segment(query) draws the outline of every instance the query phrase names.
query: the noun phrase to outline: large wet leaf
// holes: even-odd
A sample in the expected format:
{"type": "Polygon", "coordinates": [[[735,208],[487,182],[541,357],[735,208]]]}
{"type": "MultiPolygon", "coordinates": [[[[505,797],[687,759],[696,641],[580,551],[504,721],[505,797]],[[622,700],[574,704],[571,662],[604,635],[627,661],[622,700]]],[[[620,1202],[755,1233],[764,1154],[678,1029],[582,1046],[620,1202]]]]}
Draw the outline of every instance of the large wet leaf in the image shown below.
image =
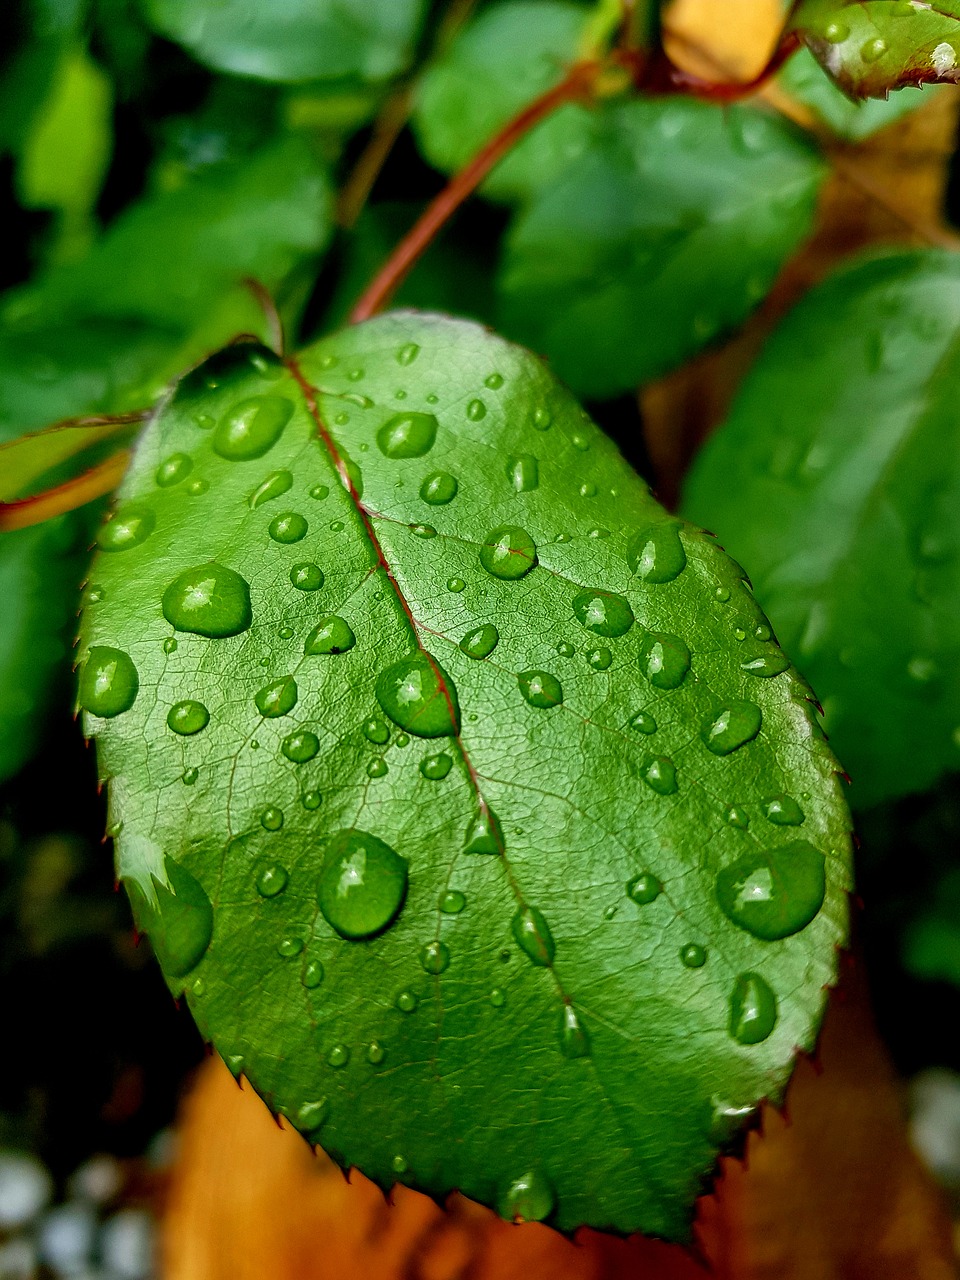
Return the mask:
{"type": "Polygon", "coordinates": [[[848,821],[835,770],[808,700],[736,567],[708,536],[670,519],[541,361],[466,322],[400,312],[342,332],[314,346],[288,371],[257,346],[229,348],[186,379],[143,437],[114,517],[102,530],[81,649],[80,698],[109,790],[119,869],[169,979],[228,1062],[310,1138],[387,1186],[399,1179],[439,1195],[456,1187],[512,1216],[685,1236],[693,1201],[720,1144],[760,1097],[780,1096],[798,1046],[811,1046],[847,923],[848,821]]]}
{"type": "Polygon", "coordinates": [[[852,97],[884,97],[891,89],[935,81],[955,82],[960,80],[958,53],[960,46],[960,3],[956,0],[850,0],[801,0],[791,18],[791,27],[798,32],[829,75],[852,97]]]}
{"type": "Polygon", "coordinates": [[[838,274],[807,296],[779,329],[749,377],[726,424],[701,452],[687,487],[686,511],[715,531],[729,551],[748,566],[759,598],[787,647],[823,699],[830,738],[852,779],[856,806],[928,787],[942,772],[960,767],[960,610],[960,471],[957,464],[955,404],[960,383],[960,265],[953,256],[924,250],[861,263],[838,274]]]}

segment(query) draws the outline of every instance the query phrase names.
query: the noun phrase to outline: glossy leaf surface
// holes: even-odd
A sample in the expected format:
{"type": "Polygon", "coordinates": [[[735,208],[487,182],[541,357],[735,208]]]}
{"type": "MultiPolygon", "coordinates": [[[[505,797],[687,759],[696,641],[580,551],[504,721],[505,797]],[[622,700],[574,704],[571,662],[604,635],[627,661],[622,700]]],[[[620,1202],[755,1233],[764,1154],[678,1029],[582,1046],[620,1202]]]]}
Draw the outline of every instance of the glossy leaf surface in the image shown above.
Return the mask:
{"type": "Polygon", "coordinates": [[[455,1186],[507,1214],[685,1237],[693,1202],[733,1114],[783,1090],[797,1046],[811,1046],[846,925],[848,815],[802,681],[788,668],[737,568],[705,534],[669,518],[540,360],[463,321],[399,312],[331,336],[286,370],[259,347],[234,346],[189,376],[143,437],[94,568],[104,595],[85,612],[80,688],[117,825],[118,868],[175,990],[183,990],[204,1035],[311,1139],[387,1186],[399,1178],[440,1196],[455,1186]],[[182,456],[209,488],[157,484],[165,465],[182,456]],[[767,903],[755,930],[748,903],[767,903]]]}
{"type": "Polygon", "coordinates": [[[853,782],[852,799],[857,806],[924,788],[946,771],[960,766],[960,611],[960,473],[950,441],[956,433],[955,403],[960,379],[960,268],[954,258],[928,250],[865,262],[841,272],[809,294],[782,325],[749,377],[726,424],[704,448],[690,477],[684,506],[689,515],[713,529],[731,553],[749,566],[756,592],[784,643],[825,702],[827,732],[853,782]]]}

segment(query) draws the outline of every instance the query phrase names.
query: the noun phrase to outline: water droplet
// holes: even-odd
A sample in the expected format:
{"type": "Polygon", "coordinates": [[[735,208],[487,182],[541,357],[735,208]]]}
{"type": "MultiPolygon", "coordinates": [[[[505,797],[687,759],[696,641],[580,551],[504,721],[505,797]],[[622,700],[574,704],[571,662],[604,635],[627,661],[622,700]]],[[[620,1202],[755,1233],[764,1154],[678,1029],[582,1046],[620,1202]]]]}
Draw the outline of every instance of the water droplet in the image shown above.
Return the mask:
{"type": "Polygon", "coordinates": [[[807,841],[796,841],[768,851],[749,854],[722,870],[717,876],[717,899],[723,911],[734,924],[764,941],[772,941],[787,937],[805,928],[819,912],[825,896],[825,867],[823,854],[807,841]]]}
{"type": "Polygon", "coordinates": [[[538,407],[534,412],[532,416],[532,423],[535,429],[541,431],[545,431],[549,429],[552,423],[552,416],[549,410],[544,407],[538,407]]]}
{"type": "Polygon", "coordinates": [[[214,417],[209,414],[203,413],[199,413],[193,416],[193,421],[196,426],[203,430],[209,430],[214,426],[216,421],[214,417]]]}
{"type": "Polygon", "coordinates": [[[269,523],[268,530],[270,537],[275,541],[282,544],[292,544],[304,539],[308,530],[308,523],[302,515],[292,512],[286,512],[278,515],[269,523]]]}
{"type": "Polygon", "coordinates": [[[755,973],[745,973],[738,976],[734,984],[730,999],[730,1016],[729,1027],[730,1035],[742,1045],[751,1045],[760,1043],[770,1035],[776,1025],[778,1013],[776,996],[764,979],[755,973]]]}
{"type": "Polygon", "coordinates": [[[645,735],[652,735],[657,729],[657,722],[655,718],[651,713],[644,711],[638,711],[631,719],[628,723],[630,728],[645,735]]]}
{"type": "Polygon", "coordinates": [[[498,372],[493,372],[484,379],[484,385],[493,390],[499,390],[504,384],[504,376],[498,372]]]}
{"type": "Polygon", "coordinates": [[[310,562],[299,562],[292,567],[289,576],[290,582],[296,589],[307,592],[319,590],[323,586],[325,578],[323,572],[317,564],[310,562]]]}
{"type": "Polygon", "coordinates": [[[690,943],[682,947],[679,953],[681,963],[686,967],[692,969],[697,969],[702,967],[706,964],[707,954],[705,948],[698,944],[690,943]]]}
{"type": "Polygon", "coordinates": [[[438,427],[438,420],[433,414],[405,411],[394,415],[383,424],[377,433],[377,444],[383,454],[390,459],[404,459],[421,457],[431,449],[435,441],[438,427]]]}
{"type": "Polygon", "coordinates": [[[238,634],[250,627],[252,619],[249,588],[245,579],[231,569],[215,563],[209,563],[183,571],[165,590],[162,599],[162,610],[165,618],[176,630],[214,638],[222,638],[238,634]]]}
{"type": "Polygon", "coordinates": [[[680,536],[679,525],[672,521],[658,521],[633,534],[627,542],[627,561],[631,571],[644,581],[657,584],[673,581],[686,567],[686,555],[680,536]]]}
{"type": "Polygon", "coordinates": [[[537,552],[535,543],[529,534],[519,526],[503,525],[491,530],[486,536],[480,550],[479,557],[482,567],[493,576],[502,580],[519,580],[537,564],[537,552]]]}
{"type": "Polygon", "coordinates": [[[379,778],[387,775],[389,769],[386,761],[381,757],[376,757],[369,761],[366,768],[367,775],[371,778],[379,778]]]}
{"type": "Polygon", "coordinates": [[[370,397],[357,393],[350,392],[342,394],[341,399],[363,409],[367,409],[374,406],[374,402],[370,397]]]}
{"type": "Polygon", "coordinates": [[[209,711],[203,703],[193,700],[184,700],[171,707],[167,717],[167,725],[173,732],[186,736],[194,734],[205,728],[209,722],[209,711]]]}
{"type": "Polygon", "coordinates": [[[651,903],[660,895],[663,887],[659,879],[649,872],[645,872],[629,881],[626,887],[627,894],[633,901],[640,905],[647,905],[651,903]]]}
{"type": "Polygon", "coordinates": [[[506,476],[513,488],[518,492],[528,492],[536,489],[539,484],[539,467],[537,458],[528,452],[509,457],[506,466],[506,476]]]}
{"type": "Polygon", "coordinates": [[[315,790],[311,790],[304,793],[301,798],[301,802],[303,807],[308,810],[314,810],[318,808],[323,800],[320,792],[315,790]]]}
{"type": "Polygon", "coordinates": [[[489,998],[491,1005],[496,1008],[502,1008],[506,1001],[506,996],[504,991],[500,988],[495,988],[491,990],[489,998]]]}
{"type": "Polygon", "coordinates": [[[415,536],[425,539],[430,539],[437,536],[437,531],[435,527],[428,524],[418,523],[409,525],[410,532],[415,536]]]}
{"type": "Polygon", "coordinates": [[[396,1008],[403,1013],[410,1013],[416,1010],[419,1002],[417,996],[412,992],[408,990],[403,990],[397,996],[395,1002],[396,1008]]]}
{"type": "Polygon", "coordinates": [[[565,641],[559,641],[555,647],[558,655],[565,658],[570,658],[574,656],[576,651],[574,645],[565,641]]]}
{"type": "Polygon", "coordinates": [[[341,1043],[332,1047],[327,1056],[327,1064],[333,1068],[338,1069],[345,1067],[348,1063],[350,1058],[350,1052],[348,1047],[341,1043]]]}
{"type": "Polygon", "coordinates": [[[712,715],[702,724],[700,735],[704,744],[714,755],[725,756],[740,748],[757,736],[762,723],[762,715],[760,707],[749,701],[734,700],[712,715]]]}
{"type": "Polygon", "coordinates": [[[165,973],[169,976],[184,977],[197,966],[209,946],[213,929],[213,910],[208,896],[200,883],[180,864],[168,857],[164,863],[168,884],[164,884],[154,875],[152,880],[156,903],[151,902],[135,882],[127,882],[139,925],[149,935],[151,943],[165,973]]]}
{"type": "Polygon", "coordinates": [[[199,770],[195,767],[190,767],[185,770],[181,776],[181,781],[186,785],[191,786],[195,784],[199,777],[199,770]]]}
{"type": "Polygon", "coordinates": [[[139,683],[137,669],[128,654],[115,648],[104,646],[94,646],[89,651],[82,670],[79,683],[79,703],[83,709],[102,718],[112,718],[130,709],[138,695],[139,683]]]}
{"type": "Polygon", "coordinates": [[[385,1059],[387,1055],[385,1048],[379,1040],[373,1040],[367,1047],[365,1055],[367,1062],[372,1065],[380,1065],[385,1059]]]}
{"type": "Polygon", "coordinates": [[[879,37],[875,37],[864,42],[860,48],[860,53],[863,61],[869,64],[877,61],[887,52],[887,44],[885,40],[879,37]]]}
{"type": "Polygon", "coordinates": [[[280,496],[290,490],[293,484],[293,476],[289,470],[277,470],[266,477],[251,495],[249,501],[250,508],[255,509],[267,502],[280,496]]]}
{"type": "Polygon", "coordinates": [[[754,629],[753,635],[758,641],[765,642],[771,640],[771,630],[766,624],[760,623],[754,629]]]}
{"type": "Polygon", "coordinates": [[[106,595],[104,588],[98,584],[91,584],[86,589],[84,596],[84,601],[85,605],[92,605],[100,603],[105,599],[106,595]]]}
{"type": "Polygon", "coordinates": [[[400,748],[405,748],[411,740],[409,735],[405,733],[400,733],[396,739],[396,746],[400,748]]]}
{"type": "Polygon", "coordinates": [[[322,1127],[329,1115],[329,1108],[326,1098],[302,1104],[297,1113],[295,1122],[298,1129],[306,1135],[314,1133],[322,1127]]]}
{"type": "Polygon", "coordinates": [[[277,863],[269,865],[262,870],[257,878],[256,885],[257,892],[264,898],[274,898],[284,891],[289,881],[289,875],[285,867],[277,863]]]}
{"type": "Polygon", "coordinates": [[[600,647],[588,651],[585,656],[588,664],[595,670],[607,670],[611,665],[613,658],[612,652],[608,648],[600,647]]]}
{"type": "Polygon", "coordinates": [[[317,755],[320,746],[319,737],[310,731],[301,730],[290,734],[281,742],[281,751],[286,758],[296,763],[303,763],[312,759],[317,755]]]}
{"type": "Polygon", "coordinates": [[[641,672],[655,688],[667,690],[677,688],[684,680],[690,668],[690,652],[685,643],[677,637],[666,633],[647,632],[641,643],[638,656],[641,672]]]}
{"type": "Polygon", "coordinates": [[[653,790],[659,794],[666,795],[675,793],[678,788],[676,767],[670,758],[665,756],[650,758],[644,765],[642,776],[644,782],[653,790]]]}
{"type": "Polygon", "coordinates": [[[755,657],[740,664],[742,670],[748,674],[762,678],[772,678],[787,670],[790,664],[789,660],[781,650],[755,657]]]}
{"type": "Polygon", "coordinates": [[[449,774],[453,764],[452,758],[444,752],[423,758],[419,767],[424,778],[431,780],[441,780],[449,774]]]}
{"type": "Polygon", "coordinates": [[[97,537],[97,544],[100,549],[107,552],[117,552],[130,549],[144,542],[155,527],[155,514],[149,507],[129,504],[118,509],[99,530],[97,537]]]}
{"type": "Polygon", "coordinates": [[[365,722],[362,727],[362,731],[365,737],[371,742],[379,745],[383,745],[388,741],[390,732],[388,727],[384,722],[374,718],[371,718],[365,722]]]}
{"type": "Polygon", "coordinates": [[[406,860],[378,838],[355,829],[337,832],[328,842],[319,884],[318,899],[321,911],[328,923],[344,938],[359,939],[371,937],[389,926],[400,910],[406,893],[408,873],[406,860]]]}
{"type": "Polygon", "coordinates": [[[391,1168],[394,1173],[401,1176],[408,1171],[408,1162],[402,1155],[398,1154],[391,1158],[391,1168]]]}
{"type": "Polygon", "coordinates": [[[576,1059],[590,1056],[590,1044],[588,1034],[572,1005],[566,1002],[562,1009],[559,1034],[561,1051],[564,1057],[571,1059],[576,1059]]]}
{"type": "Polygon", "coordinates": [[[418,651],[388,667],[378,676],[375,687],[375,696],[381,708],[399,727],[425,739],[458,734],[460,726],[460,712],[456,689],[451,679],[435,659],[424,651],[418,651]]]}
{"type": "Polygon", "coordinates": [[[309,491],[309,496],[315,500],[324,500],[330,493],[329,487],[323,484],[318,484],[311,487],[309,491]]]}
{"type": "Polygon", "coordinates": [[[420,346],[415,343],[410,343],[403,346],[398,350],[396,358],[399,364],[406,366],[412,364],[417,357],[420,351],[420,346]]]}
{"type": "Polygon", "coordinates": [[[511,1183],[498,1202],[498,1211],[501,1217],[512,1222],[540,1222],[547,1218],[554,1208],[554,1196],[552,1188],[543,1173],[536,1169],[531,1169],[511,1183]]]}
{"type": "Polygon", "coordinates": [[[450,890],[441,895],[439,903],[439,907],[441,911],[447,914],[458,914],[463,911],[466,905],[466,896],[462,892],[455,890],[450,890]]]}
{"type": "Polygon", "coordinates": [[[420,953],[420,962],[424,970],[431,974],[437,975],[445,971],[449,964],[450,957],[449,950],[445,944],[439,941],[433,941],[423,947],[420,953]]]}
{"type": "Polygon", "coordinates": [[[628,633],[634,622],[634,614],[627,600],[621,595],[597,589],[587,589],[577,593],[573,600],[573,610],[578,621],[587,631],[606,637],[618,637],[628,633]]]}
{"type": "Polygon", "coordinates": [[[724,586],[719,586],[715,589],[714,596],[719,603],[725,603],[729,602],[731,595],[730,590],[724,586]]]}
{"type": "Polygon", "coordinates": [[[260,821],[263,828],[269,831],[276,831],[282,828],[284,821],[284,815],[282,810],[275,806],[269,806],[260,813],[260,821]]]}
{"type": "Polygon", "coordinates": [[[793,826],[799,826],[804,822],[805,818],[804,812],[798,802],[792,796],[782,794],[770,798],[764,801],[764,813],[768,820],[776,825],[793,826]]]}
{"type": "Polygon", "coordinates": [[[186,487],[188,494],[192,496],[200,496],[206,493],[209,489],[209,481],[203,478],[197,478],[189,482],[186,487]]]}
{"type": "Polygon", "coordinates": [[[542,709],[552,708],[563,702],[563,690],[560,682],[552,673],[531,670],[520,673],[517,678],[520,692],[529,705],[542,709]]]}
{"type": "Polygon", "coordinates": [[[493,624],[487,623],[468,632],[459,643],[459,647],[464,654],[475,659],[482,659],[487,657],[496,647],[499,641],[499,632],[493,624]]]}
{"type": "Polygon", "coordinates": [[[586,435],[578,432],[571,435],[571,442],[574,447],[581,451],[587,451],[590,447],[590,442],[586,435]]]}
{"type": "Polygon", "coordinates": [[[511,923],[512,933],[518,944],[534,965],[545,967],[551,965],[555,955],[555,943],[550,929],[544,916],[537,908],[526,906],[517,911],[511,923]]]}
{"type": "Polygon", "coordinates": [[[301,984],[308,989],[315,989],[320,986],[325,976],[325,972],[322,963],[318,960],[314,959],[309,961],[304,968],[301,977],[301,984]]]}
{"type": "Polygon", "coordinates": [[[749,816],[746,810],[737,806],[730,805],[724,811],[724,821],[730,825],[745,830],[749,827],[749,816]]]}
{"type": "Polygon", "coordinates": [[[453,593],[461,593],[466,587],[466,583],[464,579],[457,577],[452,577],[447,580],[446,585],[447,590],[453,593]]]}
{"type": "Polygon", "coordinates": [[[420,487],[419,493],[422,500],[430,505],[445,505],[454,499],[458,491],[458,480],[452,475],[444,471],[435,471],[426,476],[420,487]]]}
{"type": "Polygon", "coordinates": [[[468,828],[465,838],[464,853],[494,855],[502,853],[504,848],[504,842],[500,823],[493,811],[487,805],[480,812],[468,828]]]}
{"type": "Polygon", "coordinates": [[[466,413],[469,420],[474,421],[479,421],[486,417],[487,411],[485,403],[479,399],[472,399],[467,406],[466,413]]]}
{"type": "Polygon", "coordinates": [[[172,637],[168,637],[163,641],[162,646],[163,652],[168,655],[174,653],[178,647],[178,643],[176,639],[172,637]]]}
{"type": "Polygon", "coordinates": [[[160,487],[172,487],[185,478],[191,470],[193,465],[192,458],[187,454],[181,452],[172,454],[159,465],[155,474],[155,483],[160,487]]]}
{"type": "Polygon", "coordinates": [[[304,647],[304,654],[313,656],[342,654],[352,649],[356,642],[356,638],[349,624],[341,616],[333,614],[323,617],[308,635],[304,647]]]}
{"type": "Polygon", "coordinates": [[[826,40],[830,43],[841,43],[849,37],[850,31],[849,27],[846,23],[838,21],[831,21],[826,26],[823,33],[826,40]]]}
{"type": "Polygon", "coordinates": [[[289,713],[298,701],[298,686],[293,676],[285,676],[261,688],[255,695],[255,703],[260,714],[268,718],[277,718],[289,713]]]}
{"type": "Polygon", "coordinates": [[[595,527],[588,530],[588,537],[598,539],[604,539],[611,536],[609,529],[599,527],[595,527]]]}
{"type": "Polygon", "coordinates": [[[744,641],[746,637],[746,631],[740,627],[736,627],[734,630],[734,636],[737,641],[740,642],[744,641]]]}
{"type": "Polygon", "coordinates": [[[277,947],[277,951],[280,956],[284,958],[292,958],[300,954],[305,945],[303,939],[297,936],[290,936],[282,939],[277,947]]]}
{"type": "Polygon", "coordinates": [[[229,461],[244,461],[260,458],[275,445],[293,413],[294,406],[287,398],[272,395],[250,397],[233,406],[220,420],[213,435],[212,446],[215,453],[229,461]]]}
{"type": "Polygon", "coordinates": [[[277,634],[279,638],[286,640],[292,638],[295,633],[292,627],[285,625],[278,629],[277,634]]]}

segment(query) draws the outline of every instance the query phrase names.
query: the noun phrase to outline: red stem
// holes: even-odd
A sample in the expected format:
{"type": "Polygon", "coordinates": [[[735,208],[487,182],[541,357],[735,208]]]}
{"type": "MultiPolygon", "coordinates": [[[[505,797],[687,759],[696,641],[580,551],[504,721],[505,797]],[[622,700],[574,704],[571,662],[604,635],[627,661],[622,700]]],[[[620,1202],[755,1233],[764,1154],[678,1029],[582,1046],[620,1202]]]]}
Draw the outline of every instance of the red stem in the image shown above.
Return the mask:
{"type": "Polygon", "coordinates": [[[757,75],[747,82],[725,81],[711,81],[677,67],[663,50],[640,71],[638,87],[651,94],[671,94],[682,93],[717,102],[733,102],[752,95],[774,76],[799,47],[799,38],[795,32],[788,32],[782,38],[767,63],[757,75]]]}
{"type": "Polygon", "coordinates": [[[358,323],[368,319],[382,310],[441,228],[495,166],[529,130],[560,106],[578,98],[589,88],[598,71],[598,64],[591,61],[576,63],[561,82],[535,100],[489,141],[463,170],[457,174],[432,202],[394,250],[380,271],[356,304],[350,316],[351,323],[358,323]]]}

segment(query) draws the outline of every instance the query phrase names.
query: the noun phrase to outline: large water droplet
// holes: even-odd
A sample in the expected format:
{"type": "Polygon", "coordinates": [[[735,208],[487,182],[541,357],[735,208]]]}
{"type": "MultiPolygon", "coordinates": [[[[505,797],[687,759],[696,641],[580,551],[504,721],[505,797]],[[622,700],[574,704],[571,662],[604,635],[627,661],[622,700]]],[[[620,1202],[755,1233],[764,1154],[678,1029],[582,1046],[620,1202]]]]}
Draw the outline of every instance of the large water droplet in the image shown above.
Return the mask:
{"type": "Polygon", "coordinates": [[[155,528],[155,514],[149,507],[129,504],[116,511],[100,529],[97,536],[97,545],[102,551],[115,552],[126,550],[141,544],[155,528]]]}
{"type": "Polygon", "coordinates": [[[528,492],[536,489],[539,484],[539,467],[537,458],[528,452],[509,457],[506,467],[506,476],[513,488],[518,492],[528,492]]]}
{"type": "Polygon", "coordinates": [[[676,636],[665,633],[648,632],[641,643],[638,656],[641,672],[654,687],[667,690],[677,688],[684,680],[690,668],[690,652],[685,643],[676,636]]]}
{"type": "Polygon", "coordinates": [[[486,536],[479,552],[481,566],[493,576],[502,580],[519,580],[537,564],[537,547],[528,532],[518,526],[504,525],[491,530],[486,536]]]}
{"type": "Polygon", "coordinates": [[[756,973],[743,973],[736,978],[730,999],[730,1011],[729,1030],[732,1037],[743,1045],[752,1045],[762,1042],[772,1033],[777,1021],[778,1013],[776,996],[764,979],[756,973]]]}
{"type": "Polygon", "coordinates": [[[703,724],[700,732],[701,740],[712,753],[719,756],[726,756],[756,738],[762,723],[762,715],[760,707],[749,701],[734,700],[709,717],[703,724]]]}
{"type": "Polygon", "coordinates": [[[549,1182],[543,1173],[537,1169],[531,1169],[512,1182],[499,1200],[498,1209],[499,1215],[510,1222],[540,1222],[547,1218],[554,1208],[554,1194],[549,1182]]]}
{"type": "Polygon", "coordinates": [[[686,567],[686,558],[677,523],[670,521],[660,521],[651,524],[631,536],[627,544],[627,560],[631,571],[644,581],[654,584],[661,584],[674,580],[686,567]]]}
{"type": "Polygon", "coordinates": [[[607,637],[618,637],[627,633],[634,623],[634,615],[629,603],[624,597],[618,594],[597,589],[580,591],[574,598],[573,607],[576,618],[584,628],[595,634],[607,637]]]}
{"type": "Polygon", "coordinates": [[[294,406],[287,398],[274,395],[252,396],[240,402],[227,411],[218,424],[212,438],[213,451],[230,461],[244,461],[260,458],[275,445],[293,413],[294,406]]]}
{"type": "Polygon", "coordinates": [[[245,579],[231,569],[214,562],[183,571],[166,589],[162,598],[162,608],[165,619],[177,630],[215,638],[228,637],[244,631],[251,625],[252,617],[249,588],[245,579]]]}
{"type": "Polygon", "coordinates": [[[298,699],[298,686],[293,676],[285,676],[261,688],[255,695],[255,703],[260,714],[267,718],[277,718],[287,714],[294,708],[298,699]]]}
{"type": "Polygon", "coordinates": [[[790,664],[789,660],[782,651],[773,651],[745,661],[740,664],[741,668],[745,673],[762,678],[772,678],[787,670],[790,664]]]}
{"type": "Polygon", "coordinates": [[[193,464],[192,458],[187,454],[181,452],[172,454],[159,465],[155,474],[155,482],[158,487],[172,487],[181,481],[190,473],[193,464]]]}
{"type": "Polygon", "coordinates": [[[251,495],[249,503],[251,509],[256,509],[261,505],[282,495],[291,489],[293,482],[292,473],[288,470],[277,470],[266,477],[251,495]]]}
{"type": "Polygon", "coordinates": [[[801,826],[805,819],[805,815],[799,803],[792,797],[785,794],[777,795],[764,801],[764,813],[768,820],[776,825],[789,826],[801,826]]]}
{"type": "Polygon", "coordinates": [[[667,795],[675,793],[678,788],[676,767],[671,759],[665,756],[659,756],[648,760],[643,766],[642,779],[653,790],[661,795],[667,795]]]}
{"type": "Polygon", "coordinates": [[[459,647],[464,654],[477,660],[485,658],[495,649],[499,641],[499,632],[494,624],[489,623],[483,625],[468,632],[459,643],[459,647]]]}
{"type": "Polygon", "coordinates": [[[208,710],[203,703],[193,700],[184,700],[171,707],[167,717],[167,725],[173,732],[187,736],[192,735],[204,729],[208,725],[210,719],[208,710]]]}
{"type": "Polygon", "coordinates": [[[281,745],[281,751],[286,758],[296,763],[304,763],[312,759],[317,755],[320,745],[318,736],[311,731],[301,730],[293,733],[284,738],[281,745]]]}
{"type": "Polygon", "coordinates": [[[405,411],[392,416],[379,429],[376,436],[378,447],[385,456],[392,459],[406,459],[424,456],[432,447],[436,438],[438,422],[434,414],[405,411]]]}
{"type": "Polygon", "coordinates": [[[454,476],[444,471],[435,471],[426,476],[421,485],[419,491],[421,499],[430,505],[445,505],[454,499],[458,491],[458,481],[454,476]]]}
{"type": "Polygon", "coordinates": [[[639,905],[647,905],[655,900],[662,891],[662,883],[651,873],[645,872],[630,881],[626,887],[628,896],[639,905]]]}
{"type": "Polygon", "coordinates": [[[368,938],[387,928],[398,914],[406,894],[408,875],[407,861],[377,837],[355,829],[338,831],[328,842],[319,884],[318,900],[322,914],[333,929],[343,937],[352,940],[368,938]]]}
{"type": "Polygon", "coordinates": [[[572,1005],[565,1002],[561,1014],[559,1035],[561,1051],[564,1057],[571,1059],[583,1058],[590,1056],[590,1043],[588,1034],[572,1005]]]}
{"type": "Polygon", "coordinates": [[[356,638],[350,626],[345,619],[338,615],[327,615],[321,619],[308,635],[304,645],[304,654],[313,656],[341,654],[350,650],[356,644],[356,638]]]}
{"type": "Polygon", "coordinates": [[[115,648],[104,646],[94,646],[89,651],[81,673],[79,685],[79,702],[81,707],[93,714],[103,718],[111,718],[129,710],[137,696],[139,685],[137,669],[128,654],[115,648]]]}
{"type": "Polygon", "coordinates": [[[493,811],[487,805],[478,814],[469,827],[465,837],[464,852],[470,854],[498,855],[504,851],[504,842],[500,823],[493,811]]]}
{"type": "Polygon", "coordinates": [[[449,949],[443,942],[434,941],[424,946],[420,953],[420,963],[424,970],[430,974],[437,975],[445,971],[449,965],[450,957],[449,949]]]}
{"type": "Polygon", "coordinates": [[[389,718],[401,728],[420,737],[431,738],[458,734],[460,726],[460,712],[456,689],[451,679],[435,659],[424,651],[418,651],[386,668],[376,679],[375,693],[378,703],[389,718]]]}
{"type": "Polygon", "coordinates": [[[563,702],[563,691],[560,681],[549,672],[532,670],[520,673],[517,678],[521,694],[530,706],[542,709],[552,708],[563,702]]]}
{"type": "Polygon", "coordinates": [[[150,902],[135,881],[128,884],[139,924],[147,934],[164,971],[168,976],[184,977],[196,967],[209,946],[213,929],[213,910],[209,899],[201,884],[181,865],[168,857],[164,864],[169,887],[153,876],[156,905],[150,902]]]}
{"type": "Polygon", "coordinates": [[[550,929],[544,916],[536,907],[524,906],[514,915],[511,925],[513,935],[520,947],[535,965],[546,967],[552,964],[555,956],[555,943],[550,929]]]}
{"type": "Polygon", "coordinates": [[[819,912],[825,896],[825,862],[823,854],[807,841],[798,840],[772,850],[748,854],[722,870],[717,877],[717,899],[725,914],[734,924],[762,940],[772,941],[787,937],[805,928],[819,912]]]}

